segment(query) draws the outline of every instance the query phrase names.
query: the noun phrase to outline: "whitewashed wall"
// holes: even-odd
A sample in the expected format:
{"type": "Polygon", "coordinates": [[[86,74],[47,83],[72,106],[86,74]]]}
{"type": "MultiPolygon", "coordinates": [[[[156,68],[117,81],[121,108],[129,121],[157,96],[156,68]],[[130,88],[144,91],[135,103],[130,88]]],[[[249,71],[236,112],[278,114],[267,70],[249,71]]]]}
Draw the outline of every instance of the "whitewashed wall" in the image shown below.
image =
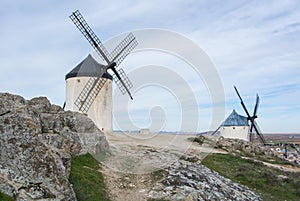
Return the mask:
{"type": "MultiPolygon", "coordinates": [[[[107,80],[105,84],[94,101],[89,110],[87,114],[94,122],[99,129],[105,132],[112,132],[112,80],[104,78],[102,78],[107,80]]],[[[66,80],[66,103],[65,110],[75,111],[79,111],[77,107],[76,107],[74,103],[79,94],[82,90],[90,77],[73,77],[66,80]]]]}
{"type": "Polygon", "coordinates": [[[219,131],[220,131],[220,135],[224,137],[224,138],[241,139],[247,141],[249,141],[249,126],[222,126],[219,131]]]}

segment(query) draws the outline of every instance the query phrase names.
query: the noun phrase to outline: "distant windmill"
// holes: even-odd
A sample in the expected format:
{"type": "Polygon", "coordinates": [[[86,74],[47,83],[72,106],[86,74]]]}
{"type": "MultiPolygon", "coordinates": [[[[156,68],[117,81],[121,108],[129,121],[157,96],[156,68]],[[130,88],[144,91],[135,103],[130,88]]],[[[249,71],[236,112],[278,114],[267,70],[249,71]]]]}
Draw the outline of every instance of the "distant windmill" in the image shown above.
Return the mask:
{"type": "Polygon", "coordinates": [[[256,101],[254,109],[253,115],[251,116],[246,107],[235,85],[234,88],[241,102],[241,104],[247,116],[247,120],[250,121],[250,131],[249,129],[250,137],[250,141],[253,142],[253,138],[255,134],[257,135],[260,141],[263,145],[266,145],[266,142],[264,138],[262,133],[261,133],[259,128],[255,120],[257,117],[257,112],[259,104],[259,100],[260,100],[258,95],[257,93],[256,101]],[[255,132],[253,132],[253,128],[254,130],[255,132]]]}
{"type": "Polygon", "coordinates": [[[83,17],[78,10],[69,15],[73,22],[95,50],[102,60],[104,60],[107,64],[97,72],[96,76],[90,78],[87,82],[77,98],[76,99],[74,104],[78,107],[79,111],[86,113],[88,112],[92,104],[101,90],[107,80],[102,78],[103,74],[107,72],[108,68],[114,72],[113,78],[123,95],[127,92],[131,99],[133,99],[131,94],[129,90],[133,86],[122,68],[116,70],[116,68],[125,58],[137,45],[136,39],[132,33],[128,34],[120,44],[110,53],[106,49],[99,39],[88,25],[83,17]]]}

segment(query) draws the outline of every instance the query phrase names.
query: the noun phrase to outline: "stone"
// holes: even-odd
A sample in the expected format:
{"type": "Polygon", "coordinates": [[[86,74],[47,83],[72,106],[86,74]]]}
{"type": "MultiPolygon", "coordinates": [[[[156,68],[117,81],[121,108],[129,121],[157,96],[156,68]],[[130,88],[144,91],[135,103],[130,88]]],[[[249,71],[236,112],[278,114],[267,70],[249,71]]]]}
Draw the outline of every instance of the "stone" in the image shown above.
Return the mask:
{"type": "Polygon", "coordinates": [[[86,115],[69,111],[65,112],[61,107],[51,104],[49,100],[45,97],[34,98],[30,100],[26,100],[20,96],[0,92],[0,191],[10,196],[15,196],[17,201],[24,200],[77,200],[71,185],[68,180],[72,156],[83,154],[88,152],[94,154],[107,150],[109,147],[104,135],[86,115]]]}
{"type": "Polygon", "coordinates": [[[219,139],[216,143],[216,147],[217,147],[226,151],[230,153],[236,153],[241,155],[246,154],[250,156],[261,155],[271,156],[275,156],[274,151],[273,152],[270,148],[259,145],[246,141],[238,139],[223,138],[219,138],[219,139]]]}
{"type": "Polygon", "coordinates": [[[252,192],[249,188],[239,184],[235,183],[228,179],[221,176],[217,173],[202,165],[182,160],[180,160],[175,162],[166,169],[167,173],[166,177],[160,182],[156,184],[149,193],[148,197],[156,199],[179,200],[185,200],[189,201],[198,200],[248,200],[258,201],[262,200],[261,198],[252,192]],[[162,186],[160,185],[164,185],[163,190],[161,190],[162,186]]]}

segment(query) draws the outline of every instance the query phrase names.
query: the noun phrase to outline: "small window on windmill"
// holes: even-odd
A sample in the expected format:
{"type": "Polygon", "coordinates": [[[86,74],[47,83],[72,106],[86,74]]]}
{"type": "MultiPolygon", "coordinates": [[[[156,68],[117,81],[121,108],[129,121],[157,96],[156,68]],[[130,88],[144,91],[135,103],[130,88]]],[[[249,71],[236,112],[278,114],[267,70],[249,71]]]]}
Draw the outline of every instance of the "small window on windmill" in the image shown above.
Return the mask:
{"type": "Polygon", "coordinates": [[[80,83],[80,79],[77,79],[77,82],[80,83]]]}

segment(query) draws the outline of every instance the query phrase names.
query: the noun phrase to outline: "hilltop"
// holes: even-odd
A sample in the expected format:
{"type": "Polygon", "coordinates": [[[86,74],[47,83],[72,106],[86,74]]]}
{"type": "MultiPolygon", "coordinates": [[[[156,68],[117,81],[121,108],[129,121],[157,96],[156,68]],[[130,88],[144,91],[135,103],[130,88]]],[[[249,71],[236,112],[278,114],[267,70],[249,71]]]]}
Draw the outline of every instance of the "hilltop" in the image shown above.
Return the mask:
{"type": "MultiPolygon", "coordinates": [[[[300,184],[291,177],[297,177],[297,173],[285,173],[280,170],[271,171],[273,167],[267,166],[261,163],[261,157],[252,157],[254,152],[255,156],[267,155],[269,160],[272,154],[258,146],[247,145],[249,153],[246,160],[242,150],[237,150],[238,146],[246,148],[246,143],[238,141],[217,141],[217,139],[203,138],[194,142],[195,135],[153,134],[131,134],[123,132],[103,134],[87,116],[82,114],[63,110],[59,106],[53,105],[44,97],[27,100],[19,96],[5,93],[0,95],[0,144],[1,148],[0,157],[0,199],[7,200],[101,200],[145,200],[149,201],[164,200],[269,200],[263,191],[258,191],[255,185],[251,185],[247,182],[248,174],[253,167],[259,167],[260,171],[266,174],[269,180],[273,177],[272,183],[263,182],[265,188],[276,183],[292,189],[300,184]]],[[[280,168],[287,164],[280,164],[280,168]]],[[[261,177],[265,175],[255,174],[261,177]]],[[[295,196],[300,192],[294,192],[295,196]]]]}

